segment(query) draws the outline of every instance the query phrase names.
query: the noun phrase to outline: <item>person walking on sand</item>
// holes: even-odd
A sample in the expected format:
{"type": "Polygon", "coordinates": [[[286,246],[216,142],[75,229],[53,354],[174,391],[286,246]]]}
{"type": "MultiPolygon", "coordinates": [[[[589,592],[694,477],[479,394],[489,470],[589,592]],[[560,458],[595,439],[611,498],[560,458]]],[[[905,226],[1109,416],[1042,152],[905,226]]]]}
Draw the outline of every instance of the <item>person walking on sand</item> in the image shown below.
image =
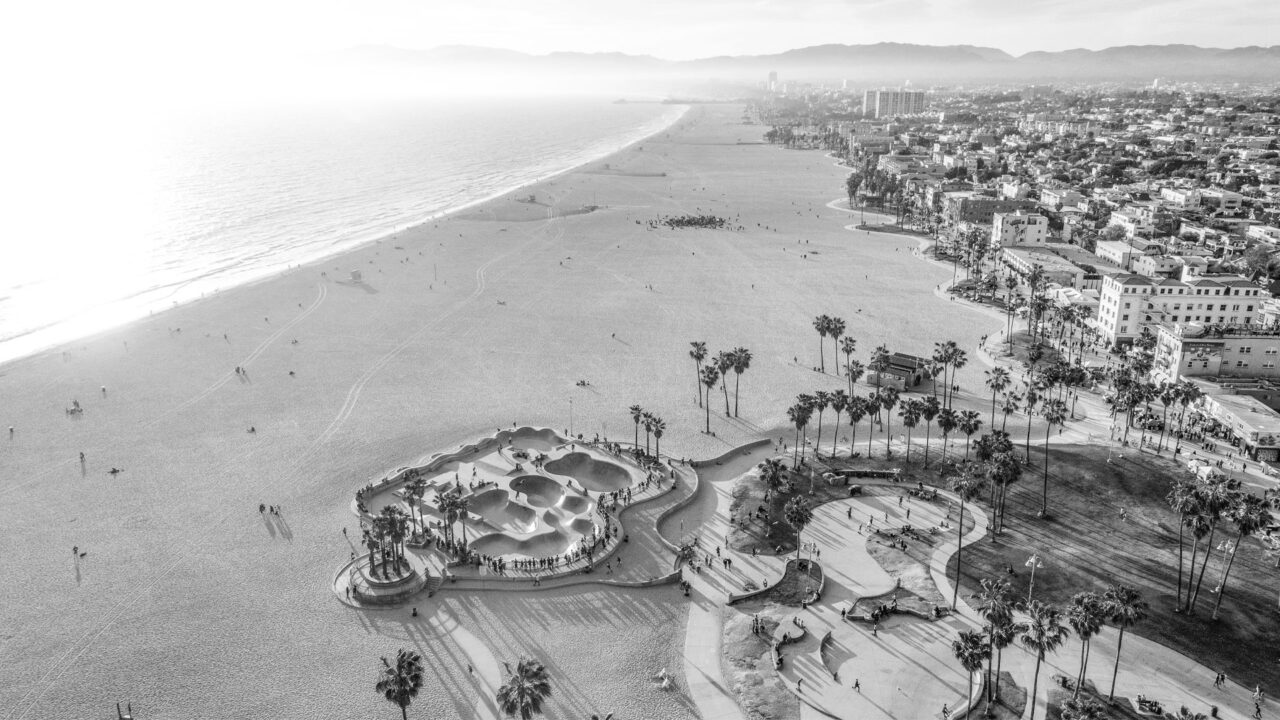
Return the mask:
{"type": "Polygon", "coordinates": [[[855,681],[852,687],[854,690],[860,693],[860,681],[859,679],[855,679],[855,681]]]}

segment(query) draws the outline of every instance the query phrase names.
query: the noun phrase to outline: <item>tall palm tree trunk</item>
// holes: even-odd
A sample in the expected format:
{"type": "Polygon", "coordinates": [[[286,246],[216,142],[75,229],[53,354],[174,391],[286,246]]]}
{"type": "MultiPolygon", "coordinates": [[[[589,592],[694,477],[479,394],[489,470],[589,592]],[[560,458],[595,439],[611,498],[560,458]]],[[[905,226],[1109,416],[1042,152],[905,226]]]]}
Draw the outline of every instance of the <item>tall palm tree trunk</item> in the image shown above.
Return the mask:
{"type": "Polygon", "coordinates": [[[738,417],[739,401],[739,390],[741,373],[735,373],[735,384],[733,417],[738,417]]]}
{"type": "Polygon", "coordinates": [[[1084,680],[1087,657],[1088,641],[1081,640],[1081,651],[1079,668],[1076,679],[1075,686],[1073,693],[1073,698],[1078,698],[1080,690],[1084,680]]]}
{"type": "Polygon", "coordinates": [[[1048,423],[1046,429],[1046,440],[1044,448],[1044,461],[1042,491],[1042,501],[1041,516],[1047,516],[1047,501],[1048,479],[1049,457],[1049,442],[1052,423],[1048,423]]]}
{"type": "Polygon", "coordinates": [[[953,586],[952,612],[956,610],[958,601],[958,589],[960,584],[962,573],[962,556],[963,540],[962,542],[964,520],[965,498],[963,492],[960,496],[961,500],[957,524],[957,549],[956,553],[957,563],[957,571],[956,580],[953,586]]]}
{"type": "Polygon", "coordinates": [[[835,427],[833,431],[831,460],[832,459],[833,461],[836,455],[838,436],[838,430],[840,414],[838,411],[836,414],[835,427]]]}
{"type": "Polygon", "coordinates": [[[1226,586],[1236,553],[1238,550],[1244,533],[1240,533],[1237,537],[1235,545],[1236,551],[1231,552],[1227,565],[1223,574],[1221,582],[1218,588],[1211,618],[1216,620],[1223,596],[1225,595],[1226,586]]]}
{"type": "Polygon", "coordinates": [[[703,395],[703,386],[701,378],[701,371],[702,367],[701,362],[695,361],[695,376],[698,404],[700,408],[702,407],[703,395]]]}
{"type": "Polygon", "coordinates": [[[1181,607],[1184,612],[1189,610],[1192,583],[1195,575],[1195,568],[1197,555],[1200,542],[1200,538],[1193,538],[1193,550],[1191,554],[1190,563],[1188,571],[1187,582],[1185,592],[1183,595],[1183,603],[1181,607]]]}
{"type": "Polygon", "coordinates": [[[1206,549],[1201,562],[1201,568],[1198,575],[1196,585],[1190,601],[1189,613],[1194,614],[1196,604],[1198,599],[1198,595],[1208,562],[1212,553],[1212,541],[1216,530],[1216,526],[1211,526],[1206,549]]]}
{"type": "Polygon", "coordinates": [[[1037,653],[1036,663],[1033,678],[1033,684],[1030,695],[1028,696],[1027,700],[1030,705],[1030,709],[1029,720],[1034,720],[1035,716],[1035,703],[1037,695],[1038,683],[1038,676],[1042,661],[1042,655],[1037,653]]]}
{"type": "Polygon", "coordinates": [[[1181,607],[1182,595],[1182,585],[1184,558],[1184,544],[1185,514],[1180,514],[1179,521],[1179,543],[1178,570],[1175,607],[1181,607]]]}
{"type": "Polygon", "coordinates": [[[1115,662],[1113,669],[1113,676],[1110,691],[1108,697],[1108,702],[1113,700],[1114,696],[1116,681],[1121,654],[1121,650],[1125,631],[1125,626],[1122,624],[1119,629],[1119,633],[1117,645],[1117,650],[1115,662]]]}

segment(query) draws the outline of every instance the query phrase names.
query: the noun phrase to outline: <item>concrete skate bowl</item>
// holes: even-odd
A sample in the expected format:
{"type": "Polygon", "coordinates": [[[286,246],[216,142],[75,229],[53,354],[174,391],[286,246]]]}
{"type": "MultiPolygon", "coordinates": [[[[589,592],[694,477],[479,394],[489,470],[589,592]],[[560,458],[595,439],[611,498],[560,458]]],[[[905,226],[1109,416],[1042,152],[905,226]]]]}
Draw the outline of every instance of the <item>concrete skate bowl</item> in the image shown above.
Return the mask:
{"type": "Polygon", "coordinates": [[[483,492],[470,499],[468,506],[469,511],[483,518],[486,523],[496,529],[512,531],[518,533],[529,533],[537,528],[536,512],[531,508],[511,500],[507,489],[494,488],[483,492]]]}
{"type": "Polygon", "coordinates": [[[565,512],[572,515],[583,515],[594,509],[595,505],[594,501],[579,495],[566,495],[559,504],[559,508],[565,512]]]}
{"type": "Polygon", "coordinates": [[[519,555],[531,557],[549,557],[563,554],[577,543],[579,538],[573,534],[559,529],[522,539],[515,538],[503,533],[495,533],[481,537],[471,543],[471,549],[481,554],[495,557],[509,555],[519,555]]]}
{"type": "Polygon", "coordinates": [[[543,469],[554,474],[571,477],[588,490],[599,492],[610,492],[626,488],[631,485],[631,476],[625,469],[613,463],[594,459],[590,455],[580,452],[573,452],[546,463],[543,469]]]}
{"type": "Polygon", "coordinates": [[[518,499],[521,494],[525,496],[527,504],[533,507],[546,508],[557,506],[564,498],[566,493],[564,488],[556,480],[538,475],[525,475],[514,479],[510,484],[511,489],[518,499]]]}
{"type": "Polygon", "coordinates": [[[549,429],[541,428],[522,427],[515,430],[499,432],[496,438],[500,445],[509,445],[515,448],[543,452],[548,452],[567,441],[549,429]]]}

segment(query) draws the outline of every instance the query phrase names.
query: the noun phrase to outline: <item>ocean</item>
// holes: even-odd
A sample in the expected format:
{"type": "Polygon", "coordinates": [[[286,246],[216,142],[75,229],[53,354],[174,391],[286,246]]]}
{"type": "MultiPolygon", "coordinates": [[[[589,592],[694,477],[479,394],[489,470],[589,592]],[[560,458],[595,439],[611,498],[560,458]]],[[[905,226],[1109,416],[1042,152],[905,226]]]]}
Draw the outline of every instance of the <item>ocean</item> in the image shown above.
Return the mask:
{"type": "Polygon", "coordinates": [[[224,110],[148,109],[145,115],[87,110],[84,116],[31,125],[18,139],[19,150],[6,168],[9,230],[0,264],[0,361],[17,358],[348,249],[594,160],[671,125],[684,111],[680,106],[577,98],[432,99],[228,108],[224,110]]]}

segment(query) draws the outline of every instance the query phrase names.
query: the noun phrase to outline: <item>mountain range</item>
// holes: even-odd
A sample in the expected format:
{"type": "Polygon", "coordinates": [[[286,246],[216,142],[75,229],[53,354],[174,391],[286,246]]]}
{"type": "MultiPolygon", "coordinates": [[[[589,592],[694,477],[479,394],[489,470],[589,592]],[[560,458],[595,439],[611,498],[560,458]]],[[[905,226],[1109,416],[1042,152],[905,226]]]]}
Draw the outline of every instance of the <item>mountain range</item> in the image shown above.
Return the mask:
{"type": "Polygon", "coordinates": [[[1280,46],[1222,49],[1183,45],[1132,45],[1095,50],[1079,49],[1051,52],[1032,52],[1016,57],[998,49],[968,45],[935,46],[885,42],[859,45],[829,44],[796,49],[774,54],[712,57],[674,62],[649,56],[608,53],[558,52],[542,55],[474,46],[444,46],[426,50],[412,50],[386,46],[363,46],[344,51],[342,59],[368,65],[508,73],[526,76],[531,73],[564,73],[576,75],[761,81],[768,72],[776,71],[782,79],[902,82],[907,79],[918,85],[946,82],[1017,81],[1104,81],[1197,80],[1280,81],[1280,46]]]}

